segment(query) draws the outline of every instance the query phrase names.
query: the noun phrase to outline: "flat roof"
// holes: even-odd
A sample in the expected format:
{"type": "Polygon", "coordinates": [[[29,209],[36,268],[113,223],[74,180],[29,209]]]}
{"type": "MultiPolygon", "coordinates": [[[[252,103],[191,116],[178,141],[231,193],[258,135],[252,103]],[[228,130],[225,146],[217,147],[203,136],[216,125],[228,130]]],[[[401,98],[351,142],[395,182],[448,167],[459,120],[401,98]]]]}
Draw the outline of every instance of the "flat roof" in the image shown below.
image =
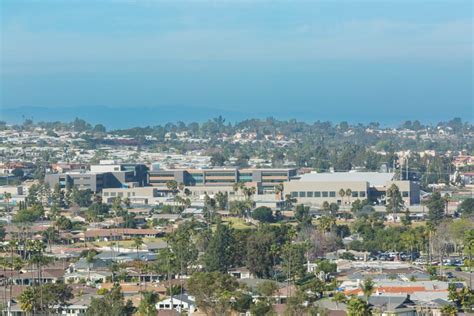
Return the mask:
{"type": "Polygon", "coordinates": [[[299,181],[318,182],[369,182],[373,186],[382,186],[393,179],[395,175],[394,173],[365,172],[336,172],[332,173],[310,173],[302,175],[299,181]]]}

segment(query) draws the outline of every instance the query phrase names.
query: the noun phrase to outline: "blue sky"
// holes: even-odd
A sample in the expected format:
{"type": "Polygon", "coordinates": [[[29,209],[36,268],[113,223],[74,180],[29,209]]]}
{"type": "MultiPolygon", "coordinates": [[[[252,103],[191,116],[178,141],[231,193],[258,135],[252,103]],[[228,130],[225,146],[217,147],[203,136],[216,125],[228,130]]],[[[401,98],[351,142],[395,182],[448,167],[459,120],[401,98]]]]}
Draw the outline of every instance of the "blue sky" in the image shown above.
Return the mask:
{"type": "Polygon", "coordinates": [[[220,112],[237,111],[253,116],[296,116],[307,120],[328,119],[368,120],[409,119],[433,120],[456,116],[473,120],[472,64],[473,26],[471,1],[419,1],[415,0],[383,1],[317,1],[205,1],[45,0],[39,1],[1,0],[1,105],[3,115],[8,116],[7,109],[28,106],[63,107],[103,106],[114,107],[175,107],[178,121],[180,106],[206,110],[211,118],[220,112]]]}

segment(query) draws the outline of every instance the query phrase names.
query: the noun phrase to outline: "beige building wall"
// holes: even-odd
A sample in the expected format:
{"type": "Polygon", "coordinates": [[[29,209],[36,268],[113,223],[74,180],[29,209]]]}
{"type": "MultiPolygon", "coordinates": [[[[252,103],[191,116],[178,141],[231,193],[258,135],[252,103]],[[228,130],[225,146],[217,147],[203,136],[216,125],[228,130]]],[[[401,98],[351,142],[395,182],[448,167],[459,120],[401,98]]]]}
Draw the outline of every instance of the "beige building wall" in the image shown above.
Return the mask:
{"type": "Polygon", "coordinates": [[[309,205],[320,206],[326,201],[329,203],[336,203],[340,205],[348,205],[357,199],[366,199],[368,195],[369,183],[364,181],[343,182],[327,182],[305,181],[292,181],[284,183],[284,195],[290,194],[293,197],[297,199],[297,203],[301,203],[309,205]],[[338,194],[341,189],[345,190],[349,189],[353,192],[350,197],[346,196],[342,197],[338,194]]]}

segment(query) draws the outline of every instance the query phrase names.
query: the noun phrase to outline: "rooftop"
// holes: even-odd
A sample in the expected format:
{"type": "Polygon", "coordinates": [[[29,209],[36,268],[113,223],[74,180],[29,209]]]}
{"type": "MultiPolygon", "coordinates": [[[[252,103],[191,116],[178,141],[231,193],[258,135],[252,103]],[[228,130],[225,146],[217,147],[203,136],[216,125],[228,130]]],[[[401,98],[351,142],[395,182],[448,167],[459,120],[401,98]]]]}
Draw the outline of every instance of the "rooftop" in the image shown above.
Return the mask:
{"type": "Polygon", "coordinates": [[[373,186],[382,186],[393,179],[395,174],[393,173],[366,172],[335,172],[333,173],[311,173],[305,174],[301,176],[300,181],[319,182],[369,182],[373,186]]]}

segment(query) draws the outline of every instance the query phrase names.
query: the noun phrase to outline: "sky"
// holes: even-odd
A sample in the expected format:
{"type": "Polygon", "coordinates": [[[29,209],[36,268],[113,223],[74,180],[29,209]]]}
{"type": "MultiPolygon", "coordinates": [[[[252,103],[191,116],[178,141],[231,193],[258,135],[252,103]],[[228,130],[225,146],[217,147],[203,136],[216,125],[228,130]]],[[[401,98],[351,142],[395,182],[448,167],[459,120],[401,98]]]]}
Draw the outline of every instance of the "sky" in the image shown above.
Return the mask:
{"type": "Polygon", "coordinates": [[[458,116],[473,121],[473,1],[443,0],[378,0],[368,1],[348,0],[276,1],[224,0],[220,1],[188,0],[163,1],[91,0],[2,0],[0,4],[1,16],[0,114],[9,119],[18,118],[19,113],[28,116],[29,107],[44,107],[46,115],[54,117],[55,109],[68,108],[71,115],[80,116],[86,107],[108,107],[112,116],[124,109],[164,109],[167,119],[192,119],[195,113],[210,117],[220,114],[256,117],[297,118],[307,120],[389,121],[409,119],[432,121],[458,116]]]}

